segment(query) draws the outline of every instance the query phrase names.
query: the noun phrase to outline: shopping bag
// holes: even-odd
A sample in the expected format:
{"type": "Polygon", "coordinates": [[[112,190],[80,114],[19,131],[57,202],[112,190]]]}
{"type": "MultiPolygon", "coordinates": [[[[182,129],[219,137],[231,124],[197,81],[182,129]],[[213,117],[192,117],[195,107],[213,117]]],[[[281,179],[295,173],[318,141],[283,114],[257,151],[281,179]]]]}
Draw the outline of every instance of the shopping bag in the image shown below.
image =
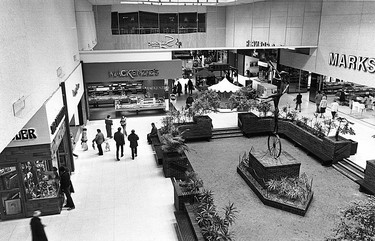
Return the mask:
{"type": "Polygon", "coordinates": [[[93,141],[92,146],[95,151],[95,143],[93,141]]]}

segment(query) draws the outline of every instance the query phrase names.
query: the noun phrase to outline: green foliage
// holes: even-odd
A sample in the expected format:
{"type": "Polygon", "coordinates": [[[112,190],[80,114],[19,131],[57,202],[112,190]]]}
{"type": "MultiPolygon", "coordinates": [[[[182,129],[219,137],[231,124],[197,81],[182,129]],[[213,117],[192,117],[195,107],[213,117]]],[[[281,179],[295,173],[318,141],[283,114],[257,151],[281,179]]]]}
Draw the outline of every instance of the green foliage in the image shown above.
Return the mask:
{"type": "Polygon", "coordinates": [[[262,113],[264,117],[268,115],[267,114],[271,109],[271,105],[268,101],[264,101],[259,103],[258,104],[256,107],[259,113],[262,113]]]}
{"type": "Polygon", "coordinates": [[[338,125],[336,132],[335,137],[338,142],[339,138],[340,137],[338,137],[340,133],[343,134],[355,135],[355,131],[352,129],[351,125],[355,124],[354,123],[350,121],[343,117],[337,117],[336,119],[338,122],[337,127],[338,125]]]}
{"type": "Polygon", "coordinates": [[[159,130],[159,132],[161,135],[170,134],[173,136],[175,136],[179,134],[174,124],[174,120],[173,116],[169,115],[170,116],[163,117],[162,120],[162,125],[159,130]]]}
{"type": "Polygon", "coordinates": [[[256,94],[256,90],[249,86],[247,87],[243,87],[239,90],[232,94],[229,99],[229,102],[231,106],[231,109],[237,108],[238,110],[245,111],[249,111],[255,107],[256,105],[256,100],[255,102],[256,94]]]}
{"type": "Polygon", "coordinates": [[[330,119],[325,119],[323,122],[324,126],[325,124],[326,135],[328,136],[332,129],[336,128],[337,126],[334,120],[330,119]]]}
{"type": "Polygon", "coordinates": [[[222,218],[217,210],[215,203],[214,205],[213,192],[210,190],[203,190],[203,192],[199,194],[197,198],[198,202],[198,206],[196,212],[196,219],[202,231],[203,236],[207,240],[228,240],[226,241],[234,240],[234,233],[229,230],[229,227],[235,222],[236,216],[238,212],[236,208],[232,202],[223,208],[224,213],[222,218]]]}
{"type": "Polygon", "coordinates": [[[315,122],[313,126],[314,130],[314,134],[319,137],[322,138],[325,136],[325,126],[321,123],[323,122],[317,122],[319,121],[315,122]]]}
{"type": "Polygon", "coordinates": [[[304,172],[300,177],[294,177],[296,178],[288,177],[284,177],[279,180],[271,179],[266,183],[267,189],[269,192],[274,193],[281,198],[294,202],[298,201],[304,204],[307,202],[312,188],[312,183],[304,172]]]}
{"type": "Polygon", "coordinates": [[[188,192],[195,192],[199,191],[199,189],[203,187],[203,180],[200,178],[199,178],[197,173],[193,171],[187,171],[185,172],[186,178],[180,185],[183,189],[183,191],[188,192]]]}
{"type": "Polygon", "coordinates": [[[191,107],[192,111],[193,111],[194,115],[201,115],[206,114],[212,111],[216,112],[217,110],[220,106],[220,99],[219,95],[215,92],[211,90],[207,90],[202,93],[197,99],[195,99],[191,107]]]}
{"type": "Polygon", "coordinates": [[[333,230],[334,234],[330,237],[326,238],[326,240],[332,241],[355,240],[359,241],[366,240],[375,240],[375,197],[368,195],[367,200],[363,201],[354,201],[347,207],[340,211],[341,216],[340,221],[337,225],[333,230]]]}
{"type": "Polygon", "coordinates": [[[180,135],[174,136],[171,134],[165,134],[161,136],[161,140],[162,145],[161,147],[163,151],[168,152],[177,152],[181,154],[182,153],[185,151],[189,151],[189,150],[188,146],[184,143],[184,140],[180,135]]]}

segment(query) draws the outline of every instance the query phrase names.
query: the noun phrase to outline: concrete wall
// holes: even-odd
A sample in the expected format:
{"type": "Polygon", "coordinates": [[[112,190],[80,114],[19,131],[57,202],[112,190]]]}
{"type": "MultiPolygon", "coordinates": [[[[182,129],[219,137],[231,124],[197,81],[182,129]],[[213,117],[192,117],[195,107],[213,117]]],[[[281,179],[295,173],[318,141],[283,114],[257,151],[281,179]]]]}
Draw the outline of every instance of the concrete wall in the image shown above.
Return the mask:
{"type": "Polygon", "coordinates": [[[271,1],[257,2],[239,5],[228,6],[226,12],[226,47],[246,47],[246,40],[266,42],[270,44],[280,45],[307,46],[311,45],[316,46],[318,42],[318,38],[322,0],[302,1],[297,1],[293,0],[285,1],[269,0],[271,1]]]}
{"type": "Polygon", "coordinates": [[[93,8],[92,4],[85,0],[75,0],[75,13],[77,24],[78,42],[78,46],[79,50],[92,50],[94,46],[95,46],[97,42],[96,31],[94,16],[93,8]]]}
{"type": "Polygon", "coordinates": [[[45,102],[59,87],[59,83],[66,80],[78,64],[80,60],[74,61],[74,55],[79,56],[74,4],[73,0],[15,1],[8,0],[0,2],[0,14],[1,18],[0,29],[0,98],[0,113],[3,123],[0,127],[0,151],[4,149],[12,139],[41,107],[45,102]],[[25,98],[25,107],[16,117],[13,112],[13,104],[20,98],[25,98]],[[61,75],[57,77],[57,71],[60,67],[61,75]]]}
{"type": "Polygon", "coordinates": [[[375,58],[375,31],[374,27],[375,17],[375,2],[371,1],[330,1],[323,1],[321,22],[319,34],[318,47],[310,56],[306,55],[293,53],[286,51],[281,51],[281,64],[290,66],[306,70],[320,74],[373,87],[375,87],[375,83],[374,79],[375,75],[366,61],[367,71],[358,70],[358,60],[356,69],[344,64],[341,67],[329,64],[330,53],[338,53],[340,57],[346,56],[346,60],[351,55],[357,58],[363,57],[371,59],[375,58]]]}
{"type": "Polygon", "coordinates": [[[95,46],[95,50],[113,50],[136,49],[154,49],[158,47],[149,46],[149,43],[156,42],[164,43],[170,41],[172,44],[166,48],[171,49],[175,49],[179,46],[175,44],[178,39],[182,44],[181,48],[195,48],[218,47],[225,47],[225,7],[186,6],[182,7],[174,6],[162,6],[138,5],[95,5],[94,7],[98,44],[95,46]],[[162,33],[158,34],[130,35],[112,35],[111,28],[111,12],[136,12],[139,11],[145,11],[163,13],[191,12],[206,13],[206,24],[207,28],[205,33],[173,34],[166,34],[162,33]]]}

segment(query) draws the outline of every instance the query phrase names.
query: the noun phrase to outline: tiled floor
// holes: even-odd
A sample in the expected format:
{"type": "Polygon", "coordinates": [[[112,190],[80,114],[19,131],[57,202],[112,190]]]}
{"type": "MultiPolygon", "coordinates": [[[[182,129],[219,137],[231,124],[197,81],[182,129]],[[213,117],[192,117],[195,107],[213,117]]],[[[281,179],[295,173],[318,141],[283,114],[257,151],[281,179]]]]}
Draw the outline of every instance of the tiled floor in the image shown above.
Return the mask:
{"type": "MultiPolygon", "coordinates": [[[[74,152],[80,156],[75,160],[76,170],[72,177],[76,192],[72,195],[77,208],[72,211],[63,210],[60,215],[43,216],[42,221],[46,225],[46,232],[49,240],[112,240],[143,241],[154,240],[159,241],[178,240],[173,225],[174,221],[173,190],[170,179],[164,178],[161,168],[156,166],[151,146],[147,144],[146,135],[151,129],[150,123],[155,122],[157,127],[161,126],[161,115],[157,116],[135,117],[128,117],[127,130],[135,129],[140,138],[138,156],[135,161],[131,159],[128,144],[126,142],[125,155],[118,163],[115,158],[115,146],[114,141],[110,140],[111,152],[105,152],[103,156],[97,156],[97,150],[92,149],[91,144],[88,151],[83,152],[78,144],[74,152]]],[[[359,112],[350,114],[349,108],[340,106],[339,115],[344,115],[355,122],[356,135],[348,138],[359,141],[358,153],[350,159],[365,168],[365,160],[375,159],[375,152],[370,151],[374,145],[375,139],[371,137],[375,132],[373,111],[368,111],[361,116],[359,112]],[[359,115],[359,119],[355,118],[359,115]]],[[[31,240],[29,223],[30,219],[21,219],[0,222],[0,241],[16,240],[18,241],[31,240]]],[[[211,113],[214,128],[237,126],[237,113],[211,113]]],[[[302,116],[312,117],[315,109],[315,104],[308,101],[308,95],[303,93],[302,116]]],[[[87,124],[89,141],[93,139],[97,128],[104,130],[104,120],[99,121],[92,121],[87,124]]],[[[281,100],[280,107],[289,104],[294,107],[293,99],[296,95],[284,95],[281,100]]],[[[185,96],[181,96],[176,106],[183,106],[185,96]]],[[[119,119],[114,119],[114,131],[119,125],[119,119]]],[[[325,116],[330,117],[329,109],[325,116]]]]}

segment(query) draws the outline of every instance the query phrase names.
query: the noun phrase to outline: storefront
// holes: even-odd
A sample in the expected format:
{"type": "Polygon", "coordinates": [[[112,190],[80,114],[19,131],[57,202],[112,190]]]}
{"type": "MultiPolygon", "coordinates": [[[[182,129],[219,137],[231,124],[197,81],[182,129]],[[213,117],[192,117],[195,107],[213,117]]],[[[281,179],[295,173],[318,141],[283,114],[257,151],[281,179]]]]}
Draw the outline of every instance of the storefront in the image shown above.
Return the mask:
{"type": "Polygon", "coordinates": [[[164,109],[168,108],[168,91],[175,79],[182,77],[182,64],[181,60],[170,60],[166,61],[123,62],[99,63],[83,63],[84,81],[88,100],[89,112],[108,107],[113,109],[117,115],[125,111],[132,111],[153,110],[164,109]]]}
{"type": "Polygon", "coordinates": [[[51,98],[47,103],[42,106],[32,118],[0,154],[0,216],[1,220],[13,219],[32,216],[33,212],[38,209],[45,215],[52,214],[57,214],[61,212],[63,202],[63,198],[59,193],[59,182],[54,172],[54,168],[58,169],[61,165],[65,166],[72,170],[74,165],[69,146],[69,140],[70,136],[67,130],[65,115],[66,111],[63,102],[61,90],[59,89],[51,98]]]}

